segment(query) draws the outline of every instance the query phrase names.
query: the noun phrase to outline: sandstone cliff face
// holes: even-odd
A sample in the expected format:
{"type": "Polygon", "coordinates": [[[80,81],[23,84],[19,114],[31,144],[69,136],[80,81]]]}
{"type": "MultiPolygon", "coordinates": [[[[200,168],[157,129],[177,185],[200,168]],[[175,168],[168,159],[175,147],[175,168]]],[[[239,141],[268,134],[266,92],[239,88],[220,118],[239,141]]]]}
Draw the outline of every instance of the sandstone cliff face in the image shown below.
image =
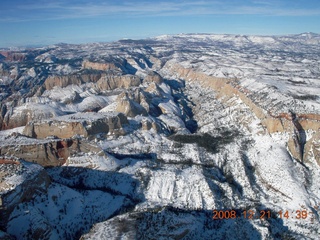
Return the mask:
{"type": "Polygon", "coordinates": [[[147,111],[144,107],[139,104],[141,101],[149,110],[149,105],[144,95],[140,92],[139,92],[135,94],[131,94],[127,92],[123,92],[125,93],[120,94],[117,99],[117,104],[116,111],[123,113],[127,116],[130,117],[134,117],[138,115],[142,115],[146,116],[148,114],[147,111]]]}
{"type": "Polygon", "coordinates": [[[92,74],[76,74],[72,75],[54,76],[50,76],[45,80],[44,85],[46,90],[50,90],[54,88],[55,86],[64,87],[65,87],[72,84],[77,85],[79,85],[88,82],[96,82],[100,79],[102,75],[99,73],[94,73],[92,74]]]}
{"type": "MultiPolygon", "coordinates": [[[[168,62],[164,67],[164,68],[169,70],[170,72],[175,73],[177,78],[182,78],[189,81],[196,81],[200,83],[205,87],[210,87],[217,91],[219,98],[231,97],[236,95],[244,102],[261,121],[263,125],[267,128],[268,132],[271,133],[279,131],[279,132],[290,131],[291,122],[284,118],[276,118],[272,116],[268,113],[268,109],[262,109],[260,106],[247,96],[248,94],[248,90],[238,88],[237,80],[222,78],[218,78],[206,75],[206,74],[197,72],[191,69],[184,68],[178,64],[173,64],[168,62]]],[[[302,127],[306,130],[311,129],[316,130],[320,128],[320,116],[316,114],[297,114],[300,123],[302,127]]]]}
{"type": "Polygon", "coordinates": [[[297,138],[294,135],[290,137],[287,144],[288,144],[288,149],[290,153],[293,158],[302,162],[303,160],[301,154],[301,146],[300,146],[297,138]]]}
{"type": "Polygon", "coordinates": [[[98,154],[102,151],[98,146],[92,145],[82,140],[76,138],[68,139],[49,139],[43,140],[31,139],[27,139],[23,136],[19,136],[13,139],[8,139],[8,142],[2,144],[0,148],[0,155],[7,156],[14,156],[25,160],[29,162],[33,162],[45,167],[54,166],[60,166],[64,164],[67,160],[69,156],[82,152],[86,153],[91,152],[98,154]],[[22,141],[26,142],[23,144],[19,143],[22,141]]]}
{"type": "Polygon", "coordinates": [[[59,76],[49,76],[46,80],[44,84],[46,90],[50,90],[56,86],[61,87],[66,87],[72,84],[79,85],[90,82],[96,83],[97,88],[101,90],[101,91],[106,90],[113,90],[119,88],[127,88],[140,85],[141,82],[139,77],[132,75],[105,74],[99,73],[94,73],[90,74],[79,74],[59,76]]]}
{"type": "Polygon", "coordinates": [[[163,83],[163,79],[157,72],[152,71],[148,72],[148,75],[144,78],[144,82],[149,82],[149,83],[153,82],[157,84],[159,84],[163,83]]]}
{"type": "MultiPolygon", "coordinates": [[[[163,67],[173,73],[175,73],[177,78],[182,78],[188,81],[196,81],[200,83],[205,87],[209,87],[213,89],[217,92],[217,96],[223,101],[234,96],[238,96],[251,110],[261,121],[262,124],[269,133],[282,132],[287,132],[292,133],[293,125],[287,112],[278,116],[271,115],[268,111],[270,109],[263,109],[248,96],[248,90],[244,89],[240,89],[236,81],[238,80],[219,78],[209,76],[203,73],[196,72],[191,69],[187,69],[177,64],[168,63],[163,67]]],[[[312,139],[307,142],[304,150],[299,149],[297,142],[292,136],[288,142],[288,149],[293,157],[301,161],[308,158],[303,156],[312,154],[320,166],[320,156],[317,149],[317,145],[313,145],[317,142],[313,139],[318,135],[315,135],[312,139]]],[[[299,124],[300,124],[303,131],[312,130],[319,131],[320,127],[320,116],[316,114],[297,114],[299,124]]]]}
{"type": "Polygon", "coordinates": [[[313,136],[311,139],[309,139],[305,145],[304,150],[304,155],[303,157],[305,161],[312,161],[313,158],[317,163],[320,167],[320,130],[318,130],[313,136]]]}
{"type": "Polygon", "coordinates": [[[106,90],[113,90],[119,88],[123,88],[127,89],[131,87],[138,86],[140,85],[141,81],[139,77],[134,75],[130,75],[129,74],[125,75],[105,75],[101,77],[97,83],[97,86],[101,91],[106,90]]]}
{"type": "Polygon", "coordinates": [[[70,138],[76,135],[81,135],[85,137],[100,133],[117,134],[124,134],[123,125],[128,124],[127,118],[121,113],[92,113],[88,112],[86,113],[79,113],[60,117],[52,119],[45,121],[33,122],[29,122],[24,129],[23,134],[30,137],[39,138],[45,138],[49,136],[56,136],[60,138],[70,138]]]}
{"type": "MultiPolygon", "coordinates": [[[[43,91],[46,89],[49,90],[53,88],[54,86],[65,87],[71,84],[80,84],[88,82],[94,82],[97,91],[113,90],[119,88],[128,89],[132,87],[139,86],[141,82],[140,78],[137,76],[131,75],[97,74],[86,74],[84,75],[53,76],[48,77],[45,82],[43,91]]],[[[54,117],[63,115],[64,113],[54,108],[48,106],[48,108],[44,110],[43,105],[38,107],[36,103],[31,106],[26,105],[19,107],[14,107],[9,108],[5,105],[0,105],[1,114],[0,115],[0,130],[11,129],[17,127],[24,126],[30,121],[44,119],[48,119],[54,117]]],[[[75,95],[75,100],[77,97],[75,95]]]]}
{"type": "Polygon", "coordinates": [[[71,152],[75,152],[78,148],[78,142],[73,140],[50,140],[52,141],[40,142],[34,141],[34,143],[25,144],[23,145],[9,144],[1,147],[0,152],[1,155],[14,155],[15,157],[22,158],[29,162],[37,163],[43,166],[59,166],[65,163],[66,160],[69,156],[71,152]]]}
{"type": "Polygon", "coordinates": [[[19,106],[21,107],[10,108],[9,111],[5,111],[5,114],[2,123],[2,130],[16,128],[16,127],[25,126],[29,121],[37,119],[46,119],[63,115],[63,112],[60,111],[55,108],[49,106],[44,110],[42,105],[34,104],[31,105],[27,104],[29,105],[19,106]]]}
{"type": "Polygon", "coordinates": [[[106,63],[97,62],[93,62],[86,60],[84,62],[83,60],[82,67],[84,69],[91,69],[104,71],[111,70],[119,70],[119,66],[118,68],[115,63],[111,62],[110,63],[106,62],[106,63]]]}
{"type": "Polygon", "coordinates": [[[27,54],[19,52],[7,51],[4,51],[0,52],[0,53],[3,57],[4,56],[6,61],[23,61],[27,59],[27,54]]]}
{"type": "Polygon", "coordinates": [[[153,82],[153,83],[150,84],[145,90],[145,92],[149,93],[155,96],[162,96],[163,92],[163,90],[157,85],[159,84],[157,84],[153,82]]]}

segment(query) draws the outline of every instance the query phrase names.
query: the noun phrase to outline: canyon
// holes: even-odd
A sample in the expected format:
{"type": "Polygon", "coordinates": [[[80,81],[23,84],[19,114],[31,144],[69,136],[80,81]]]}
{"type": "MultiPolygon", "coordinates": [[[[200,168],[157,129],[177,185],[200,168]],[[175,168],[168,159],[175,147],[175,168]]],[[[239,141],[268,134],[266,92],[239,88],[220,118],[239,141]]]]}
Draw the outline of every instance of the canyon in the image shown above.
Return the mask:
{"type": "Polygon", "coordinates": [[[83,45],[61,44],[48,47],[0,52],[0,217],[0,239],[14,238],[23,239],[37,238],[48,239],[114,239],[128,237],[142,239],[156,238],[193,239],[240,239],[242,235],[252,239],[278,239],[303,238],[316,239],[319,235],[320,120],[320,70],[318,65],[320,53],[320,35],[306,33],[287,36],[260,36],[193,34],[165,35],[149,39],[87,44],[83,45]],[[234,210],[239,217],[232,219],[212,219],[214,210],[234,210]],[[240,214],[248,210],[258,212],[271,210],[271,217],[249,219],[240,214]],[[286,219],[279,216],[280,211],[293,213],[303,211],[309,214],[303,219],[286,219]]]}

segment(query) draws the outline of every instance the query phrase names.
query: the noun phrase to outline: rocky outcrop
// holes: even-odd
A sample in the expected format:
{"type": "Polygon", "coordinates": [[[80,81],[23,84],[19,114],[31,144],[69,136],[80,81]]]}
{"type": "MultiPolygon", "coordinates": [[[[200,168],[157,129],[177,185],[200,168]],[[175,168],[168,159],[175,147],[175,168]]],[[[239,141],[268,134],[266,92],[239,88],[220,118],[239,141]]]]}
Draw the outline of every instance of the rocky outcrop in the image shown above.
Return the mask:
{"type": "Polygon", "coordinates": [[[0,54],[5,57],[5,60],[8,61],[15,61],[13,62],[19,61],[19,62],[23,61],[27,59],[27,54],[25,53],[20,52],[6,51],[1,51],[0,54]]]}
{"type": "MultiPolygon", "coordinates": [[[[59,166],[65,163],[66,160],[69,156],[71,152],[75,152],[78,148],[79,143],[77,141],[69,139],[71,140],[54,140],[42,142],[36,141],[27,144],[23,144],[18,145],[14,144],[9,144],[4,146],[1,146],[0,153],[2,155],[14,156],[20,158],[22,158],[29,162],[34,162],[39,164],[43,166],[59,166]]],[[[14,143],[15,141],[11,142],[14,143]]]]}
{"type": "MultiPolygon", "coordinates": [[[[299,129],[297,129],[295,133],[292,129],[297,128],[295,122],[293,122],[290,113],[281,113],[276,116],[270,113],[269,109],[264,109],[252,99],[248,96],[251,94],[249,90],[238,87],[240,86],[236,79],[216,78],[203,73],[197,72],[192,69],[185,68],[178,64],[172,64],[168,61],[164,67],[164,68],[175,74],[177,78],[181,78],[190,81],[195,81],[205,87],[209,87],[213,89],[217,92],[217,97],[224,101],[234,96],[239,97],[261,121],[261,123],[266,129],[268,133],[285,132],[293,133],[288,142],[288,149],[294,158],[303,161],[305,155],[310,154],[310,140],[306,143],[301,141],[301,132],[309,130],[319,131],[320,127],[320,116],[316,114],[306,113],[296,114],[296,121],[299,125],[299,129]],[[303,148],[305,143],[305,149],[303,148]]],[[[313,153],[317,162],[320,163],[320,157],[315,148],[312,148],[313,153]]]]}
{"type": "Polygon", "coordinates": [[[158,73],[154,71],[150,71],[144,79],[144,82],[150,82],[148,83],[155,82],[153,83],[159,84],[163,83],[163,78],[158,73]]]}
{"type": "Polygon", "coordinates": [[[137,86],[140,85],[141,81],[139,77],[133,75],[105,74],[99,73],[83,74],[79,73],[79,74],[68,75],[58,76],[49,76],[45,81],[44,85],[46,90],[52,89],[56,86],[61,87],[66,87],[73,84],[75,85],[79,85],[90,82],[96,83],[97,88],[102,91],[105,90],[113,90],[119,88],[129,88],[133,86],[137,86]]]}
{"type": "MultiPolygon", "coordinates": [[[[3,76],[9,76],[10,74],[10,72],[8,66],[4,63],[0,63],[0,75],[3,76]]],[[[0,62],[1,60],[1,54],[0,56],[0,62]]]]}
{"type": "Polygon", "coordinates": [[[138,115],[142,115],[146,116],[147,114],[147,113],[146,109],[139,104],[138,101],[135,101],[129,98],[129,94],[126,92],[121,94],[120,94],[117,99],[117,104],[116,111],[124,113],[126,116],[130,117],[134,117],[138,115]]]}
{"type": "Polygon", "coordinates": [[[0,103],[0,130],[2,130],[3,122],[4,122],[4,118],[7,112],[7,106],[4,104],[0,103]]]}
{"type": "Polygon", "coordinates": [[[151,95],[139,88],[138,88],[133,91],[128,91],[121,94],[117,97],[117,111],[121,112],[128,116],[133,117],[138,115],[142,115],[146,116],[149,112],[151,113],[152,104],[151,101],[151,95]]]}
{"type": "MultiPolygon", "coordinates": [[[[58,76],[54,76],[48,77],[44,84],[46,89],[50,89],[56,86],[65,87],[71,84],[81,84],[85,82],[96,82],[95,86],[98,92],[108,90],[113,90],[119,88],[129,89],[129,88],[140,85],[141,81],[139,77],[131,75],[112,75],[91,74],[87,75],[80,75],[58,76]]],[[[43,119],[48,119],[54,117],[63,115],[64,113],[50,106],[44,107],[44,104],[35,104],[29,105],[25,104],[24,106],[16,107],[15,106],[9,107],[6,104],[0,105],[0,130],[12,129],[16,127],[25,126],[30,121],[35,121],[43,119]]],[[[78,93],[75,92],[75,95],[65,100],[65,103],[73,102],[81,99],[78,93]]]]}
{"type": "Polygon", "coordinates": [[[157,122],[148,120],[149,119],[145,119],[141,121],[141,129],[144,130],[148,131],[152,129],[156,132],[159,133],[161,131],[161,127],[157,122]]]}
{"type": "Polygon", "coordinates": [[[113,90],[119,88],[123,88],[127,89],[131,87],[138,86],[140,85],[141,81],[139,77],[134,75],[126,74],[128,75],[111,75],[107,74],[109,75],[103,75],[99,80],[96,85],[98,89],[102,91],[107,90],[113,90]]]}
{"type": "Polygon", "coordinates": [[[79,85],[88,82],[97,82],[101,77],[102,76],[101,73],[93,73],[89,74],[76,74],[70,75],[54,76],[50,76],[45,80],[44,85],[46,90],[50,90],[54,88],[55,86],[62,87],[66,87],[66,86],[74,84],[75,85],[79,85]]]}
{"type": "Polygon", "coordinates": [[[320,130],[318,130],[306,143],[304,147],[304,154],[303,158],[307,163],[307,161],[312,162],[310,161],[315,160],[320,167],[320,130]]]}
{"type": "Polygon", "coordinates": [[[45,107],[41,104],[37,104],[33,103],[35,104],[26,104],[25,106],[15,107],[10,107],[8,112],[4,104],[3,114],[4,113],[5,114],[2,121],[0,116],[0,123],[2,123],[2,130],[15,128],[17,127],[24,126],[30,121],[37,119],[46,119],[63,115],[64,113],[61,111],[57,109],[50,106],[45,107]]]}
{"type": "Polygon", "coordinates": [[[76,138],[64,139],[48,139],[44,140],[32,139],[28,139],[23,136],[13,138],[9,138],[7,143],[3,143],[0,148],[0,155],[7,156],[14,156],[25,160],[29,162],[37,163],[44,167],[53,166],[60,166],[64,164],[67,160],[69,156],[76,154],[80,152],[92,152],[98,155],[102,150],[98,147],[87,142],[76,138]],[[22,145],[21,142],[25,142],[22,145]]]}
{"type": "Polygon", "coordinates": [[[150,84],[145,90],[145,92],[152,94],[154,96],[162,96],[163,92],[163,90],[157,85],[159,84],[157,84],[153,82],[153,83],[150,84]]]}
{"type": "Polygon", "coordinates": [[[83,69],[91,69],[104,71],[111,70],[119,70],[119,69],[114,62],[93,62],[88,60],[84,60],[86,61],[83,61],[82,66],[83,69]]]}
{"type": "MultiPolygon", "coordinates": [[[[164,67],[167,70],[175,74],[177,78],[181,78],[190,81],[195,81],[201,84],[205,87],[210,87],[216,91],[218,98],[222,99],[229,98],[233,96],[238,96],[251,110],[261,121],[264,127],[265,126],[269,133],[280,132],[290,132],[291,121],[286,118],[277,117],[270,115],[269,109],[264,109],[252,100],[248,95],[250,95],[249,90],[239,87],[239,84],[236,79],[219,78],[208,75],[204,73],[197,72],[190,68],[185,68],[178,64],[174,64],[167,62],[164,67]]],[[[320,116],[316,114],[296,114],[303,129],[307,130],[309,129],[316,130],[320,128],[320,116]]]]}
{"type": "Polygon", "coordinates": [[[79,135],[87,137],[100,133],[110,134],[121,135],[125,133],[123,126],[128,123],[127,118],[121,113],[100,113],[88,112],[86,113],[80,113],[63,116],[48,120],[36,122],[29,122],[26,126],[23,132],[26,136],[37,138],[45,138],[49,136],[56,136],[60,138],[70,138],[75,135],[79,135]]]}
{"type": "MultiPolygon", "coordinates": [[[[4,60],[6,57],[0,53],[0,61],[4,60]]],[[[1,65],[0,67],[0,74],[1,72],[1,65]]]]}

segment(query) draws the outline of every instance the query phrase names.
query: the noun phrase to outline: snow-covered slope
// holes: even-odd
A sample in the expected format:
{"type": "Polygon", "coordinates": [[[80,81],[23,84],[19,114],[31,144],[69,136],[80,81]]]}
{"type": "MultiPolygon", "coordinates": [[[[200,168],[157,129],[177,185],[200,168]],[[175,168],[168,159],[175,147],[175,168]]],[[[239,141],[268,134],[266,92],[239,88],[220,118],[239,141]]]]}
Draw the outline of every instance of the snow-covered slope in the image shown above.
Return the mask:
{"type": "Polygon", "coordinates": [[[0,238],[8,234],[19,239],[177,239],[318,239],[320,226],[320,154],[320,90],[320,35],[306,33],[287,36],[255,36],[194,34],[166,35],[144,40],[124,40],[117,42],[80,45],[61,44],[39,49],[22,50],[29,60],[14,62],[4,58],[0,64],[0,125],[1,154],[0,159],[0,217],[0,238]],[[108,131],[119,124],[117,119],[101,126],[99,121],[83,121],[83,127],[102,129],[86,136],[68,134],[71,139],[60,139],[47,133],[43,123],[54,126],[56,120],[71,122],[68,131],[76,127],[77,119],[111,115],[117,110],[125,115],[123,129],[117,133],[108,131]],[[52,140],[57,141],[56,148],[43,148],[41,144],[33,146],[28,156],[53,156],[63,162],[46,168],[14,158],[22,152],[18,145],[28,145],[52,140]],[[24,126],[29,122],[30,137],[22,136],[24,126]],[[34,126],[44,139],[36,139],[34,126]],[[6,153],[4,146],[18,144],[6,153]],[[75,142],[76,149],[71,149],[70,142],[75,142]]]}

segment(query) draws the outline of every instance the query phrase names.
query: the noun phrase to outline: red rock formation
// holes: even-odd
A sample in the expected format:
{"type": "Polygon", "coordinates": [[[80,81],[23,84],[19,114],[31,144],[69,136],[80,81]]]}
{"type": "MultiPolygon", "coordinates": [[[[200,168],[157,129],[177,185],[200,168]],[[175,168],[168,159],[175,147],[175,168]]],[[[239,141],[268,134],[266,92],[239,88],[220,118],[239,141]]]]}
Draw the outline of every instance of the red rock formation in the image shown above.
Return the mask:
{"type": "MultiPolygon", "coordinates": [[[[0,151],[0,155],[5,155],[12,156],[23,159],[29,162],[34,162],[41,165],[45,167],[52,166],[59,166],[65,163],[68,158],[71,154],[75,154],[81,151],[84,152],[95,152],[97,153],[101,151],[101,149],[81,141],[77,139],[53,139],[44,141],[40,141],[35,138],[31,143],[29,139],[28,143],[21,145],[16,144],[14,140],[5,144],[1,146],[0,151]]],[[[20,164],[13,161],[5,159],[0,159],[0,163],[9,164],[20,164]]]]}
{"type": "Polygon", "coordinates": [[[26,60],[27,56],[27,54],[25,53],[9,51],[4,51],[0,52],[0,53],[3,57],[4,56],[6,61],[18,61],[20,62],[26,60]]]}
{"type": "Polygon", "coordinates": [[[12,164],[19,165],[20,163],[20,162],[13,160],[5,159],[1,158],[3,159],[0,159],[0,164],[12,164]]]}

